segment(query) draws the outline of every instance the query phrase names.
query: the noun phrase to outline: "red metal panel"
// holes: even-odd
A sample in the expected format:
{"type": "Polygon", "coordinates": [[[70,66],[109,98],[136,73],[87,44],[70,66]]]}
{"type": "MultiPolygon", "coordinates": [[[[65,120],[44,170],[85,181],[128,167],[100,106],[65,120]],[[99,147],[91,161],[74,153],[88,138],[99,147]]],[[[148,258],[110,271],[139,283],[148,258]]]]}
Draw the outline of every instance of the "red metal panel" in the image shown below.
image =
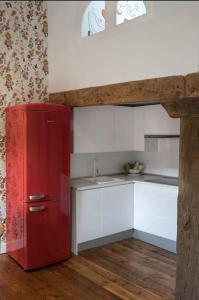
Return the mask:
{"type": "Polygon", "coordinates": [[[47,103],[28,103],[26,104],[19,104],[15,106],[10,106],[12,107],[7,108],[7,110],[15,110],[19,111],[20,110],[27,111],[31,110],[36,111],[59,111],[66,112],[70,109],[65,106],[59,104],[47,103]]]}
{"type": "Polygon", "coordinates": [[[23,239],[24,235],[24,229],[23,225],[24,221],[23,207],[24,189],[24,178],[23,174],[24,170],[24,144],[25,138],[24,116],[24,112],[16,110],[16,111],[7,109],[6,118],[6,184],[6,228],[7,248],[7,252],[21,264],[23,265],[24,261],[24,243],[23,239]]]}
{"type": "Polygon", "coordinates": [[[45,202],[29,203],[24,203],[25,221],[25,234],[26,238],[25,245],[26,260],[24,265],[24,269],[31,269],[36,268],[56,262],[70,257],[70,231],[66,231],[66,228],[70,228],[66,203],[59,202],[55,201],[43,201],[45,202]],[[29,211],[35,208],[42,211],[29,211]]]}
{"type": "Polygon", "coordinates": [[[26,161],[25,169],[26,173],[25,175],[27,182],[26,186],[27,188],[24,201],[29,201],[29,195],[36,195],[45,194],[45,200],[59,200],[61,196],[62,186],[63,184],[65,192],[69,182],[70,165],[69,148],[70,139],[69,122],[66,113],[58,112],[42,112],[28,111],[26,115],[27,116],[26,123],[27,128],[26,161]]]}

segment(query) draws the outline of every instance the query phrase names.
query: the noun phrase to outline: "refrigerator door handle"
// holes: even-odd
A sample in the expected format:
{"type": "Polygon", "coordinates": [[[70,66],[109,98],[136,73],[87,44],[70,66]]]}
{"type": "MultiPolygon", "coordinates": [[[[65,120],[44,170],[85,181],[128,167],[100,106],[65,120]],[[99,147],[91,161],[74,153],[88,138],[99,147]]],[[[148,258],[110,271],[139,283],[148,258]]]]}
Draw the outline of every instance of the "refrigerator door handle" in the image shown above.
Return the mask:
{"type": "Polygon", "coordinates": [[[36,195],[31,195],[29,196],[29,200],[40,200],[44,198],[46,196],[43,194],[40,194],[36,195]]]}
{"type": "Polygon", "coordinates": [[[40,212],[45,210],[47,208],[44,206],[32,206],[34,207],[29,207],[29,211],[32,212],[40,212]]]}

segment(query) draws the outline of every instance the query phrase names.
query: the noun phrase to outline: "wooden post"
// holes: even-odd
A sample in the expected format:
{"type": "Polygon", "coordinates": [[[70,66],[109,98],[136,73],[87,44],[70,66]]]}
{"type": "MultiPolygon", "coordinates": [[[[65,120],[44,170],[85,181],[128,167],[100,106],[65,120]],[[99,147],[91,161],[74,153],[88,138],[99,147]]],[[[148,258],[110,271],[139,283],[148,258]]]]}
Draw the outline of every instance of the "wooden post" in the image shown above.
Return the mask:
{"type": "Polygon", "coordinates": [[[177,242],[177,262],[176,285],[176,300],[199,300],[199,115],[197,101],[195,104],[191,101],[189,104],[189,111],[187,108],[188,103],[186,101],[180,105],[173,104],[164,106],[170,116],[177,117],[181,117],[180,144],[180,178],[178,202],[178,219],[177,242]]]}
{"type": "Polygon", "coordinates": [[[177,263],[176,286],[176,300],[199,300],[199,116],[197,117],[183,117],[181,120],[180,149],[180,182],[178,204],[178,225],[177,248],[177,263]]]}

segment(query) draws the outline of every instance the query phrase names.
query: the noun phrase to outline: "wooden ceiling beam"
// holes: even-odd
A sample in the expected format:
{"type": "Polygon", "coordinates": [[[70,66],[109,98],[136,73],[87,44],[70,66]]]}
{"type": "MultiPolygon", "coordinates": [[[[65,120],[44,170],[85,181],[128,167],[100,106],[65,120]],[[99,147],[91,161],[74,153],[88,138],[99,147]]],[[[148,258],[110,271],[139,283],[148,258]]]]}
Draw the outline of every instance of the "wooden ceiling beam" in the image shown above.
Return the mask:
{"type": "Polygon", "coordinates": [[[68,91],[59,92],[50,94],[49,99],[50,102],[75,107],[99,105],[135,104],[145,104],[160,103],[165,104],[173,102],[178,103],[183,99],[185,99],[187,104],[191,101],[199,101],[199,73],[193,73],[185,76],[173,76],[156,78],[143,80],[120,83],[86,88],[68,91]]]}
{"type": "MultiPolygon", "coordinates": [[[[165,77],[134,81],[101,86],[80,89],[62,92],[54,93],[50,94],[50,102],[66,105],[73,107],[83,106],[104,105],[128,104],[139,103],[166,103],[170,101],[178,99],[179,101],[185,97],[185,80],[184,76],[168,76],[170,77],[165,77]]],[[[191,84],[189,89],[191,91],[191,84]]]]}
{"type": "Polygon", "coordinates": [[[174,118],[189,117],[187,116],[198,117],[199,115],[199,97],[194,97],[196,98],[189,98],[181,99],[180,101],[176,100],[171,102],[161,104],[163,105],[170,117],[174,118]]]}
{"type": "Polygon", "coordinates": [[[197,101],[199,97],[199,72],[197,73],[192,73],[185,76],[185,98],[196,98],[197,101]]]}

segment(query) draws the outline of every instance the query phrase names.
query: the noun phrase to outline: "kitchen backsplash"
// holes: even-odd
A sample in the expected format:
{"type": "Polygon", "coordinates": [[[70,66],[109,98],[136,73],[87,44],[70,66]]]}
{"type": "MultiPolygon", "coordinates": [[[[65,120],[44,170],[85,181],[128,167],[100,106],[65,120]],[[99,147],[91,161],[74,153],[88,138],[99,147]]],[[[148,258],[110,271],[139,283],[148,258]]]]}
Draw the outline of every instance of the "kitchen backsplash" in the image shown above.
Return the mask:
{"type": "Polygon", "coordinates": [[[96,159],[96,167],[99,171],[99,175],[104,175],[118,173],[122,172],[122,167],[124,163],[134,161],[142,161],[145,165],[145,172],[155,174],[178,177],[179,171],[179,141],[180,140],[176,139],[169,148],[162,145],[159,151],[153,152],[137,152],[133,151],[129,152],[102,153],[88,154],[71,154],[71,177],[74,178],[88,176],[93,176],[93,160],[96,159]]]}
{"type": "Polygon", "coordinates": [[[117,173],[122,171],[122,165],[127,161],[131,161],[132,159],[132,152],[116,152],[112,153],[108,152],[110,153],[106,153],[84,154],[72,154],[71,157],[71,177],[74,178],[88,176],[92,176],[93,174],[93,164],[94,158],[96,161],[96,169],[98,169],[100,175],[117,173]]]}

